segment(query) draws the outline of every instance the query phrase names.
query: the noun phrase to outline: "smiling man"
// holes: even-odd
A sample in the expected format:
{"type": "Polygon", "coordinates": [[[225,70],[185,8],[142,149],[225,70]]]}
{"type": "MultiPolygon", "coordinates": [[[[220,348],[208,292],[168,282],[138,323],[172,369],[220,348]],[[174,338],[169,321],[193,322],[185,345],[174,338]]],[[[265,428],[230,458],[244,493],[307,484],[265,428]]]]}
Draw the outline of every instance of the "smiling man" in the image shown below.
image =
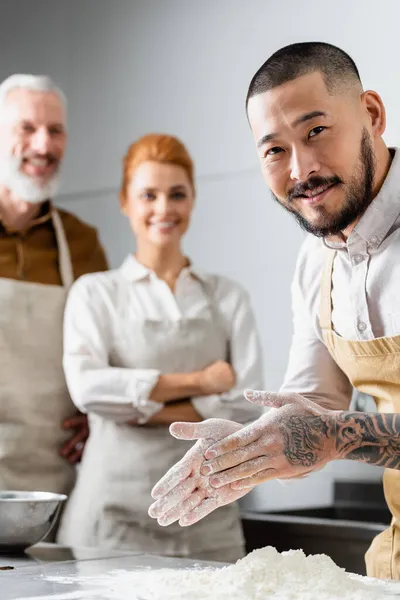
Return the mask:
{"type": "Polygon", "coordinates": [[[385,111],[380,97],[373,91],[363,92],[357,69],[349,57],[330,47],[323,46],[323,55],[313,59],[326,62],[326,72],[305,69],[304,73],[291,80],[292,73],[278,70],[283,60],[300,48],[306,53],[306,47],[297,45],[281,51],[271,58],[268,69],[263,65],[251,83],[246,103],[248,116],[255,139],[264,177],[276,200],[295,216],[300,225],[308,232],[320,237],[339,235],[347,237],[380,188],[390,165],[391,156],[380,136],[385,127],[385,111]],[[375,140],[370,138],[375,132],[375,140]]]}
{"type": "Polygon", "coordinates": [[[274,408],[252,424],[230,434],[231,423],[172,424],[171,431],[178,438],[199,440],[179,465],[172,468],[153,490],[155,501],[149,512],[164,526],[178,519],[182,525],[190,525],[218,507],[242,496],[260,482],[273,478],[291,478],[301,476],[321,467],[331,460],[350,459],[387,467],[384,478],[385,495],[393,517],[392,527],[375,539],[367,555],[367,574],[379,577],[400,579],[400,414],[400,352],[400,310],[399,306],[400,256],[400,151],[386,147],[382,138],[386,124],[385,109],[379,94],[363,89],[357,68],[352,59],[340,49],[326,43],[298,43],[279,50],[262,65],[251,81],[246,102],[247,113],[259,156],[263,176],[274,197],[309,234],[300,251],[292,288],[293,299],[294,333],[286,377],[279,394],[264,392],[246,392],[247,400],[274,408]],[[353,387],[374,397],[379,413],[357,413],[348,411],[353,387]]]}
{"type": "Polygon", "coordinates": [[[63,95],[48,78],[29,75],[13,75],[0,84],[0,392],[0,490],[39,490],[69,493],[75,478],[74,464],[79,458],[88,433],[86,417],[78,416],[67,391],[62,366],[62,333],[65,296],[70,285],[79,275],[107,268],[106,260],[95,230],[67,212],[55,209],[51,201],[58,192],[60,171],[66,144],[66,103],[63,95]]]}

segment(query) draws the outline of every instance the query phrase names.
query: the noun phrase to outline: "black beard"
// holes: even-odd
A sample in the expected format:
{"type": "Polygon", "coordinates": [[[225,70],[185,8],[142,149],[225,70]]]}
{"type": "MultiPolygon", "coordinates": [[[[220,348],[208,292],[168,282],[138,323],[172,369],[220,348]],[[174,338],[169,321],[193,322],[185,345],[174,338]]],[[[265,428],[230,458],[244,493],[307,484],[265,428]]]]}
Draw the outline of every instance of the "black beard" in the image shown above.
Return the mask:
{"type": "Polygon", "coordinates": [[[364,129],[362,135],[359,158],[359,164],[355,173],[347,186],[347,192],[343,207],[337,214],[329,214],[323,206],[317,206],[314,210],[318,212],[320,217],[320,222],[318,226],[308,222],[298,211],[291,207],[291,203],[296,196],[302,195],[306,191],[322,186],[343,184],[342,180],[337,176],[329,178],[324,178],[317,176],[311,177],[306,182],[297,184],[290,192],[287,199],[288,205],[283,205],[276,196],[272,194],[274,199],[285,209],[292,214],[302,229],[318,237],[324,237],[332,235],[336,235],[344,230],[363,214],[373,200],[372,193],[376,167],[376,160],[368,132],[364,129]]]}

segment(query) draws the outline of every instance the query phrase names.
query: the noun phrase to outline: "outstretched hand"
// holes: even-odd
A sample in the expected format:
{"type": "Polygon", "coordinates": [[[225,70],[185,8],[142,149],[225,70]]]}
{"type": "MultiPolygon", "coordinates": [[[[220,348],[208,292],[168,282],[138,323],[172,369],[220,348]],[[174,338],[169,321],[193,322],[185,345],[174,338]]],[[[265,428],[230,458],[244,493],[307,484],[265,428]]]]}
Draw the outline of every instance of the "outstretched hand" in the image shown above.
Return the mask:
{"type": "Polygon", "coordinates": [[[170,430],[171,434],[178,439],[191,440],[198,440],[195,444],[178,463],[171,468],[152,490],[152,495],[155,501],[149,508],[149,515],[158,520],[159,525],[166,526],[176,521],[182,526],[192,525],[219,507],[232,502],[246,494],[248,490],[234,490],[229,486],[223,486],[217,489],[210,486],[209,478],[199,472],[205,459],[204,452],[215,442],[226,437],[242,428],[240,424],[230,421],[218,419],[210,419],[199,423],[175,423],[171,425],[170,430]]]}

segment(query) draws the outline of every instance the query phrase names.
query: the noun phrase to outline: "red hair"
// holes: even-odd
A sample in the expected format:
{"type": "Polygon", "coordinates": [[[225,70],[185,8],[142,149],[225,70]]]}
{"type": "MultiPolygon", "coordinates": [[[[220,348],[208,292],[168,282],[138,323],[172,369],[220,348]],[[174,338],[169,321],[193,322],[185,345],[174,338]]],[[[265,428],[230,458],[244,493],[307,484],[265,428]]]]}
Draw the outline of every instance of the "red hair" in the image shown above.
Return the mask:
{"type": "Polygon", "coordinates": [[[152,161],[176,165],[182,167],[185,171],[192,187],[194,191],[194,164],[184,144],[176,137],[165,134],[147,134],[135,142],[130,145],[123,161],[123,178],[120,193],[120,200],[121,206],[125,205],[129,183],[136,168],[143,162],[152,161]]]}

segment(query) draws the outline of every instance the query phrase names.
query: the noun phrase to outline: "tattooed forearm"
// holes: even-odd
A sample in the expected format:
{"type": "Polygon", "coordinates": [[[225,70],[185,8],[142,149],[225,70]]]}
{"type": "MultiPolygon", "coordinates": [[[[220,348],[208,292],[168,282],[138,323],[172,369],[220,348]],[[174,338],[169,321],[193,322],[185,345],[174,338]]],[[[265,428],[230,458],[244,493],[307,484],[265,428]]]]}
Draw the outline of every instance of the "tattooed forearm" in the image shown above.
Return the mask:
{"type": "Polygon", "coordinates": [[[363,413],[353,412],[338,413],[336,424],[336,449],[340,458],[350,459],[394,469],[400,469],[400,414],[363,413]]]}
{"type": "Polygon", "coordinates": [[[336,459],[349,459],[394,469],[400,469],[400,414],[390,414],[351,412],[331,412],[316,416],[297,415],[289,417],[280,427],[284,442],[284,454],[291,465],[301,467],[311,467],[336,459]]]}
{"type": "Polygon", "coordinates": [[[324,415],[310,417],[294,416],[290,417],[280,429],[284,439],[284,453],[289,463],[295,465],[307,467],[311,467],[320,461],[328,439],[332,439],[335,434],[335,423],[333,418],[329,416],[324,415]]]}

